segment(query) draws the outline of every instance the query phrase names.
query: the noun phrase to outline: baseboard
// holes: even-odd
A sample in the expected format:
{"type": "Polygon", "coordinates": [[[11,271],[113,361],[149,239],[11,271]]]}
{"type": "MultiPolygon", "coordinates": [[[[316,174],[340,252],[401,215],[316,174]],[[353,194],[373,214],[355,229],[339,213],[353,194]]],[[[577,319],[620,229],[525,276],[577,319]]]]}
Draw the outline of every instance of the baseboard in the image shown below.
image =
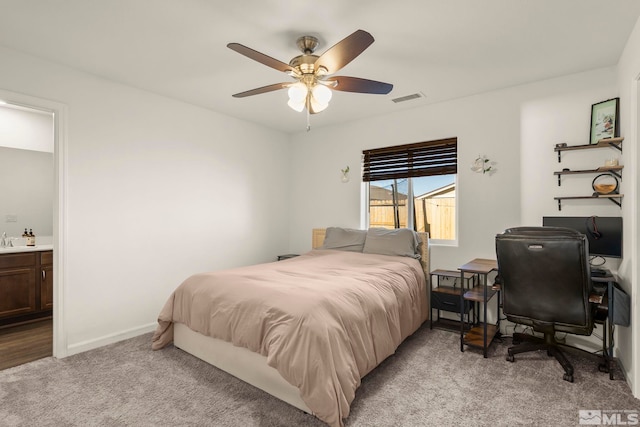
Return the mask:
{"type": "Polygon", "coordinates": [[[155,331],[157,326],[157,322],[156,322],[108,335],[98,338],[81,342],[79,343],[68,345],[65,357],[80,353],[101,347],[144,334],[155,331]]]}
{"type": "MultiPolygon", "coordinates": [[[[634,384],[633,383],[632,378],[629,374],[629,372],[624,365],[620,359],[616,358],[615,360],[619,367],[622,371],[624,375],[625,379],[631,390],[633,392],[634,388],[634,384]]],[[[635,395],[633,396],[637,399],[640,399],[640,397],[635,395]]]]}

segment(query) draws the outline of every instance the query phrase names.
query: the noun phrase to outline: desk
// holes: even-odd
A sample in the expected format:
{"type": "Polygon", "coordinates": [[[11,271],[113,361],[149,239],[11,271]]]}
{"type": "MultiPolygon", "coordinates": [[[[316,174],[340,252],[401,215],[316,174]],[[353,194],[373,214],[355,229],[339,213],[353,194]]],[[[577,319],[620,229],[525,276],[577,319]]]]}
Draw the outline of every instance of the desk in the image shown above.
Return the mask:
{"type": "MultiPolygon", "coordinates": [[[[488,282],[488,274],[493,271],[497,271],[497,260],[477,258],[469,262],[458,268],[460,272],[461,282],[467,273],[477,274],[479,278],[478,285],[467,291],[461,294],[461,307],[464,307],[464,301],[467,300],[482,303],[483,307],[483,317],[482,321],[465,333],[463,322],[460,331],[460,350],[464,352],[464,344],[483,348],[483,356],[487,358],[487,349],[492,340],[499,332],[499,327],[500,317],[498,312],[496,325],[487,325],[487,305],[494,295],[499,292],[499,288],[493,288],[489,289],[488,282]]],[[[498,311],[499,309],[499,300],[498,302],[498,311]]]]}

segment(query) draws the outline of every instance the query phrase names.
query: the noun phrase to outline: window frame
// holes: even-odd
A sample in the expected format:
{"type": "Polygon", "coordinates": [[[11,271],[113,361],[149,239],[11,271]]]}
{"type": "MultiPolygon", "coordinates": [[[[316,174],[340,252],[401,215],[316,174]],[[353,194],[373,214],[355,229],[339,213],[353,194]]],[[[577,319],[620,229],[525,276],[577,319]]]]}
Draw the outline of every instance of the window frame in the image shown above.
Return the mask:
{"type": "MultiPolygon", "coordinates": [[[[415,212],[415,194],[413,194],[413,178],[418,178],[428,176],[436,176],[442,174],[453,175],[455,188],[455,216],[454,220],[456,233],[454,239],[434,239],[430,237],[430,244],[438,246],[446,246],[457,247],[459,240],[459,201],[458,196],[459,192],[457,166],[457,137],[396,146],[386,147],[370,150],[363,150],[363,178],[361,184],[361,219],[360,217],[361,228],[368,229],[370,222],[370,184],[379,180],[364,179],[364,175],[369,173],[371,170],[365,170],[365,153],[380,151],[401,151],[405,148],[410,151],[415,147],[425,146],[428,147],[451,143],[456,143],[456,165],[448,165],[449,173],[430,173],[414,174],[409,165],[407,174],[404,178],[408,178],[407,189],[407,193],[412,195],[407,198],[407,212],[415,212]]],[[[407,222],[407,227],[413,229],[415,222],[415,215],[408,215],[407,222]]]]}
{"type": "MultiPolygon", "coordinates": [[[[435,239],[430,236],[429,241],[430,245],[439,246],[458,247],[459,243],[459,229],[458,188],[458,177],[456,173],[455,176],[454,182],[456,189],[456,201],[455,218],[454,218],[456,230],[455,239],[435,239]]],[[[370,182],[361,182],[360,223],[360,228],[365,230],[369,228],[369,186],[370,182]]],[[[413,205],[413,197],[407,199],[411,200],[412,207],[413,205]]],[[[414,218],[411,218],[410,221],[413,222],[414,218]]],[[[414,227],[412,223],[410,227],[414,227]]]]}

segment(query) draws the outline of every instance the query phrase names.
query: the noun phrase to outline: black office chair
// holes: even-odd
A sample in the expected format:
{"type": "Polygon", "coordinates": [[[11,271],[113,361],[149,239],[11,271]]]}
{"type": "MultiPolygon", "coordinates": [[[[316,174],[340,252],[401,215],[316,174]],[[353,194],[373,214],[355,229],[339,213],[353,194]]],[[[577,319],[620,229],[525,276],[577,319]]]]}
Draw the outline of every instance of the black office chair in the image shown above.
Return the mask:
{"type": "Polygon", "coordinates": [[[592,288],[588,258],[588,241],[584,235],[571,229],[555,227],[519,227],[510,229],[496,236],[496,252],[503,297],[503,311],[509,321],[520,324],[531,326],[534,331],[544,334],[544,339],[522,334],[514,334],[514,344],[523,341],[520,345],[509,347],[507,360],[513,363],[515,354],[542,349],[550,356],[554,356],[565,370],[564,380],[573,382],[573,367],[559,348],[554,333],[559,332],[590,336],[594,327],[594,314],[595,306],[588,301],[592,288]]]}

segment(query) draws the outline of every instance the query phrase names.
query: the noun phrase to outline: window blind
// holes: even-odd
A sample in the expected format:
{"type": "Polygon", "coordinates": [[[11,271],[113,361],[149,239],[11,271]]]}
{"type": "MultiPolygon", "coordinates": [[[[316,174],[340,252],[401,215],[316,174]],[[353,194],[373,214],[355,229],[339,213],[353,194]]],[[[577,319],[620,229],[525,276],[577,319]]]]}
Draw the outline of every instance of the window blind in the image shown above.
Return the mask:
{"type": "Polygon", "coordinates": [[[457,174],[457,137],[444,139],[368,150],[363,150],[363,177],[364,182],[392,179],[450,174],[457,174]]]}

